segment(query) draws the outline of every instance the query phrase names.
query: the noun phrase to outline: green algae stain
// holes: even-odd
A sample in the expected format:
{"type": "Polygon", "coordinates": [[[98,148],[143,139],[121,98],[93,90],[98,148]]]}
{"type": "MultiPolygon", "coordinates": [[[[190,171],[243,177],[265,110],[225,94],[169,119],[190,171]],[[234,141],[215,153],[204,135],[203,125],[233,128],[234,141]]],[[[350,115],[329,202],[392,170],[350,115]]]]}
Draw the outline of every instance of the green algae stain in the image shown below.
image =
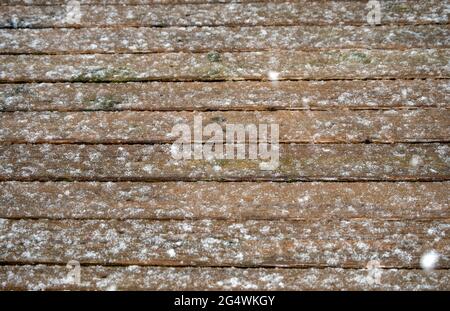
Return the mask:
{"type": "Polygon", "coordinates": [[[211,62],[220,62],[221,60],[221,56],[218,52],[212,51],[207,54],[207,59],[211,62]]]}
{"type": "Polygon", "coordinates": [[[114,109],[117,105],[121,104],[121,101],[114,98],[110,96],[106,96],[104,97],[97,97],[94,99],[88,101],[87,104],[95,110],[99,109],[100,110],[110,110],[114,109]]]}
{"type": "Polygon", "coordinates": [[[348,58],[349,60],[354,61],[365,64],[369,64],[371,61],[371,60],[365,53],[359,52],[352,52],[348,58]]]}

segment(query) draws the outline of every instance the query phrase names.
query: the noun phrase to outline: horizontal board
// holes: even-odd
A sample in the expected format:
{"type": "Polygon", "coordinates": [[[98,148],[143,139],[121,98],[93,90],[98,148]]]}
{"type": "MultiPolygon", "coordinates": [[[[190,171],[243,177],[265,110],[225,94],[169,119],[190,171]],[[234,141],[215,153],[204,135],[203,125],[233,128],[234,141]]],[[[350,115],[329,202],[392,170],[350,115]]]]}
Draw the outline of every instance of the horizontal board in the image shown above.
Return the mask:
{"type": "MultiPolygon", "coordinates": [[[[450,141],[450,109],[429,109],[427,110],[393,111],[287,111],[261,112],[158,112],[26,112],[0,113],[0,142],[5,143],[117,143],[169,143],[179,139],[180,134],[172,129],[178,124],[187,124],[191,130],[190,138],[194,141],[194,120],[202,119],[202,125],[217,124],[227,136],[229,124],[250,124],[254,126],[265,124],[275,124],[279,126],[279,141],[283,143],[340,143],[359,143],[367,141],[385,143],[450,141]]],[[[198,143],[209,141],[224,142],[225,137],[216,140],[204,133],[202,141],[195,139],[198,143]]],[[[240,143],[261,141],[259,137],[235,138],[240,143]]]]}
{"type": "Polygon", "coordinates": [[[241,222],[209,220],[188,221],[104,220],[15,220],[4,219],[0,221],[0,262],[15,263],[57,263],[64,264],[71,260],[92,264],[182,265],[211,266],[246,266],[334,267],[365,268],[369,260],[379,260],[381,266],[389,268],[420,268],[420,256],[431,248],[441,255],[437,268],[450,268],[450,245],[448,237],[450,226],[449,221],[411,221],[357,220],[258,221],[254,220],[241,222]]]}
{"type": "Polygon", "coordinates": [[[116,55],[106,54],[84,55],[0,55],[0,82],[60,82],[64,81],[81,82],[122,81],[141,81],[162,80],[166,81],[195,80],[267,80],[274,77],[280,80],[293,79],[367,79],[390,78],[448,78],[450,74],[449,62],[450,50],[444,49],[414,49],[405,51],[389,50],[335,50],[316,52],[292,51],[225,53],[214,52],[193,54],[189,53],[125,54],[116,55]]]}
{"type": "Polygon", "coordinates": [[[161,180],[285,180],[390,180],[394,181],[407,180],[448,180],[450,176],[449,144],[431,144],[334,144],[325,145],[299,144],[279,145],[279,166],[274,170],[262,170],[261,162],[268,163],[270,158],[253,160],[246,159],[176,160],[172,157],[178,151],[170,145],[28,145],[0,145],[0,180],[63,180],[138,181],[161,180]]]}
{"type": "Polygon", "coordinates": [[[372,109],[450,107],[450,82],[446,80],[392,80],[356,81],[282,81],[277,83],[249,81],[238,81],[217,83],[197,82],[154,82],[142,83],[138,82],[120,83],[78,83],[0,84],[0,111],[43,111],[47,110],[66,111],[101,110],[254,110],[277,109],[372,109]]]}
{"type": "MultiPolygon", "coordinates": [[[[142,5],[165,4],[191,4],[214,3],[245,3],[268,2],[268,0],[106,0],[76,0],[82,5],[142,5]]],[[[67,4],[66,0],[3,0],[0,4],[0,6],[17,5],[26,5],[33,6],[46,5],[51,6],[56,5],[67,4]]],[[[287,2],[290,0],[270,0],[270,2],[287,2]]]]}
{"type": "MultiPolygon", "coordinates": [[[[0,27],[6,28],[55,27],[130,26],[175,26],[266,25],[317,25],[340,24],[368,25],[367,16],[370,11],[366,1],[304,1],[273,3],[253,3],[205,4],[151,5],[153,6],[139,5],[126,6],[120,5],[93,5],[80,7],[80,19],[78,20],[68,13],[66,6],[59,5],[45,6],[5,6],[0,13],[0,27]]],[[[447,6],[445,2],[436,0],[418,1],[410,3],[404,3],[396,1],[383,1],[381,19],[382,24],[415,24],[448,23],[447,6]]]]}
{"type": "Polygon", "coordinates": [[[70,29],[34,29],[0,30],[0,53],[6,54],[33,53],[39,54],[84,53],[137,53],[187,51],[198,52],[207,52],[213,50],[221,52],[270,50],[274,49],[307,50],[346,48],[367,48],[390,49],[423,48],[449,48],[449,30],[447,26],[427,25],[401,27],[393,26],[369,27],[337,26],[251,27],[220,27],[168,28],[163,30],[156,28],[92,28],[70,29]]]}
{"type": "Polygon", "coordinates": [[[149,290],[450,290],[450,274],[449,270],[437,270],[429,273],[419,270],[375,269],[342,269],[336,268],[314,269],[281,269],[249,268],[245,269],[231,268],[189,268],[147,267],[138,266],[116,267],[94,266],[82,266],[80,270],[80,285],[76,285],[71,278],[67,276],[70,269],[63,266],[31,265],[16,266],[0,266],[0,289],[5,290],[149,290]]]}
{"type": "Polygon", "coordinates": [[[253,219],[321,219],[325,218],[340,219],[365,218],[384,219],[450,219],[448,196],[450,189],[450,182],[414,183],[391,183],[381,182],[345,183],[323,182],[302,183],[206,182],[171,182],[141,183],[121,182],[117,183],[85,182],[0,182],[0,218],[12,218],[91,219],[95,218],[110,219],[197,219],[201,218],[234,220],[253,219]]]}

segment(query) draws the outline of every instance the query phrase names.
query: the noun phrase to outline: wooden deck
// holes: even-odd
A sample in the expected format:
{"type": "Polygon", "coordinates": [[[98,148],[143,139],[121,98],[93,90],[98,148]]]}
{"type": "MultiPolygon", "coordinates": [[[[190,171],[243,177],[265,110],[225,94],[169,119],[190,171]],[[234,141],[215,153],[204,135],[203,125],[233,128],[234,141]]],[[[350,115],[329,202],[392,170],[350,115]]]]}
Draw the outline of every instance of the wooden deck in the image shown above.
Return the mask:
{"type": "Polygon", "coordinates": [[[79,0],[81,19],[68,16],[65,0],[4,0],[0,6],[0,290],[224,290],[450,290],[450,82],[450,34],[448,1],[381,1],[381,25],[369,26],[367,1],[135,0],[79,0]],[[174,160],[171,154],[173,126],[182,123],[190,124],[200,115],[205,123],[234,124],[279,123],[280,165],[276,170],[261,170],[258,160],[174,160]],[[423,269],[427,254],[437,261],[433,269],[423,269]],[[74,277],[74,261],[80,264],[80,283],[74,277]]]}

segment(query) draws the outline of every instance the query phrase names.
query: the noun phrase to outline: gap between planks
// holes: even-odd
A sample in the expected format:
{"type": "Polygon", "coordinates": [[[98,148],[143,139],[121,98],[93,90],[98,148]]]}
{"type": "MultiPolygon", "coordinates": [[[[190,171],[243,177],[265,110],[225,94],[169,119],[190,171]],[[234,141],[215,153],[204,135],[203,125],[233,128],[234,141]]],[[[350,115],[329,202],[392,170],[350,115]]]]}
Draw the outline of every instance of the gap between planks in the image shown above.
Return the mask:
{"type": "MultiPolygon", "coordinates": [[[[120,80],[103,80],[99,81],[91,80],[53,80],[49,81],[45,80],[4,81],[0,80],[0,85],[22,85],[45,84],[90,84],[117,85],[131,83],[139,83],[143,84],[150,83],[161,83],[165,84],[174,83],[203,83],[212,84],[235,83],[243,82],[254,83],[269,83],[300,82],[315,82],[319,83],[324,82],[353,82],[400,81],[446,81],[450,80],[450,77],[428,76],[420,76],[412,77],[386,77],[352,78],[301,78],[285,78],[275,81],[271,81],[266,77],[257,78],[221,79],[211,79],[207,80],[197,79],[135,79],[119,81],[120,80]]],[[[111,55],[109,54],[99,54],[102,55],[111,55]]],[[[54,55],[58,57],[63,55],[54,55]]]]}
{"type": "MultiPolygon", "coordinates": [[[[242,271],[249,270],[286,271],[288,272],[297,270],[301,271],[314,269],[315,270],[331,270],[354,271],[364,271],[366,274],[368,270],[365,266],[339,266],[323,264],[324,265],[299,265],[295,266],[283,265],[265,265],[261,266],[255,265],[231,265],[227,266],[221,265],[192,265],[178,264],[172,265],[170,264],[160,265],[140,263],[112,263],[80,262],[80,267],[89,268],[99,268],[97,267],[108,268],[140,268],[175,269],[179,270],[188,269],[213,269],[222,270],[233,269],[242,271]]],[[[63,268],[69,270],[67,267],[67,263],[62,262],[44,261],[28,262],[30,261],[18,262],[14,261],[10,262],[6,261],[0,261],[0,270],[10,267],[25,267],[29,268],[42,266],[45,267],[54,267],[63,268]]],[[[379,266],[377,269],[388,271],[394,270],[399,272],[404,271],[420,271],[425,272],[420,267],[399,267],[379,266]]],[[[435,267],[432,271],[437,273],[442,272],[450,274],[450,267],[435,267]]]]}

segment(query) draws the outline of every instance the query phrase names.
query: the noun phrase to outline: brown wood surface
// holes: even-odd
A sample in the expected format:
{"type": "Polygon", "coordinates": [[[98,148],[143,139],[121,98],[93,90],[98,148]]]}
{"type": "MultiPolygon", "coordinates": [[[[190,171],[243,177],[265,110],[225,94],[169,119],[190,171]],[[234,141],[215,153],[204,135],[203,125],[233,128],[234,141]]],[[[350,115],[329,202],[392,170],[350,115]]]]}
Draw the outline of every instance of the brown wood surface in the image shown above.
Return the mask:
{"type": "Polygon", "coordinates": [[[280,156],[279,167],[272,171],[261,169],[259,163],[268,161],[247,159],[221,160],[175,160],[172,156],[172,144],[142,145],[138,144],[124,145],[106,145],[34,144],[16,144],[0,146],[0,180],[33,180],[46,181],[50,180],[89,181],[132,181],[175,180],[262,180],[293,181],[348,180],[433,181],[448,180],[450,176],[449,151],[449,144],[432,143],[428,144],[330,144],[326,145],[296,144],[283,144],[279,146],[280,156]]]}
{"type": "Polygon", "coordinates": [[[0,54],[17,54],[21,53],[38,54],[89,53],[138,53],[182,51],[203,52],[215,51],[222,52],[267,50],[278,49],[301,50],[322,50],[342,48],[366,48],[389,49],[424,48],[449,48],[449,29],[440,25],[420,25],[403,27],[389,26],[374,27],[336,26],[249,27],[178,27],[168,28],[162,31],[157,28],[133,27],[115,29],[111,28],[51,29],[0,29],[0,54]]]}
{"type": "Polygon", "coordinates": [[[447,1],[381,1],[381,25],[369,26],[367,1],[163,0],[80,0],[81,20],[71,20],[64,0],[4,0],[0,5],[0,290],[181,290],[450,290],[450,249],[449,236],[450,204],[449,26],[447,1]],[[192,124],[194,116],[202,116],[204,124],[248,124],[275,123],[280,125],[280,166],[273,170],[263,170],[260,163],[268,160],[174,160],[171,131],[174,124],[192,124]],[[81,263],[81,285],[67,278],[67,262],[76,260],[81,263]],[[432,252],[437,258],[430,272],[423,264],[423,256],[432,252]]]}
{"type": "Polygon", "coordinates": [[[438,80],[430,79],[426,80],[325,81],[282,81],[277,83],[249,81],[240,81],[216,83],[200,82],[188,82],[108,83],[39,83],[17,84],[0,84],[0,111],[81,111],[104,110],[160,110],[164,111],[185,110],[318,110],[361,109],[412,109],[437,107],[448,108],[450,103],[449,84],[448,80],[438,80]]]}
{"type": "Polygon", "coordinates": [[[388,182],[364,182],[342,183],[337,182],[287,183],[233,182],[157,182],[153,183],[127,182],[0,182],[0,218],[98,219],[220,219],[224,220],[265,219],[321,219],[325,217],[336,219],[352,219],[356,218],[393,220],[450,219],[450,211],[447,192],[450,182],[433,182],[429,183],[413,182],[392,183],[388,182]]]}
{"type": "Polygon", "coordinates": [[[429,249],[433,249],[442,254],[438,267],[449,268],[450,262],[447,256],[450,250],[450,244],[448,239],[449,221],[423,221],[337,220],[273,221],[262,220],[236,221],[200,220],[196,221],[116,220],[11,220],[3,219],[0,225],[0,247],[6,251],[0,255],[2,261],[10,263],[55,263],[64,264],[75,258],[81,263],[100,264],[107,262],[111,264],[139,265],[236,266],[340,267],[355,268],[364,268],[370,260],[379,260],[382,267],[395,268],[419,268],[420,256],[429,249]]]}
{"type": "Polygon", "coordinates": [[[77,286],[67,275],[70,270],[64,266],[52,265],[9,265],[0,267],[0,288],[6,290],[155,290],[172,290],[176,288],[183,290],[327,290],[447,290],[450,282],[450,276],[448,270],[436,270],[431,272],[415,269],[402,270],[396,269],[381,269],[380,274],[380,284],[376,283],[368,269],[313,268],[301,269],[233,268],[186,267],[182,268],[131,266],[125,267],[93,266],[81,266],[80,272],[81,284],[77,286]]]}
{"type": "MultiPolygon", "coordinates": [[[[43,112],[32,113],[28,112],[0,113],[0,141],[7,143],[46,143],[166,143],[175,141],[180,136],[172,134],[172,128],[178,124],[189,124],[193,132],[195,117],[202,118],[203,127],[209,124],[219,124],[226,133],[226,124],[279,124],[279,141],[283,143],[355,143],[369,141],[379,143],[412,142],[426,142],[445,141],[450,135],[450,111],[446,109],[430,109],[428,110],[396,111],[314,111],[240,112],[206,112],[202,113],[182,112],[75,112],[65,113],[53,112],[49,113],[43,112]]],[[[236,140],[241,143],[259,141],[247,136],[244,141],[236,140]]],[[[203,135],[203,142],[212,141],[211,136],[203,135]]],[[[224,140],[213,140],[220,143],[224,140]]]]}
{"type": "MultiPolygon", "coordinates": [[[[254,26],[259,25],[267,26],[274,25],[323,25],[336,24],[367,25],[367,1],[311,1],[304,0],[291,2],[263,3],[196,4],[158,5],[133,5],[129,6],[117,5],[91,5],[81,8],[81,18],[79,22],[66,19],[67,13],[65,5],[33,6],[4,6],[0,12],[0,28],[65,27],[157,26],[161,27],[172,26],[216,26],[225,25],[229,26],[242,25],[254,26]]],[[[407,4],[399,1],[383,1],[383,24],[448,24],[448,13],[445,1],[435,0],[428,1],[415,1],[407,4]]]]}
{"type": "Polygon", "coordinates": [[[450,54],[448,49],[412,49],[403,51],[393,50],[334,50],[318,52],[288,51],[263,52],[221,53],[214,52],[193,54],[189,53],[163,53],[143,55],[130,54],[54,55],[0,55],[0,82],[58,82],[69,81],[73,82],[132,81],[150,81],[154,80],[169,81],[200,80],[211,81],[234,80],[268,80],[270,71],[280,72],[279,80],[291,79],[296,80],[311,79],[315,80],[332,79],[431,78],[448,78],[450,74],[448,63],[450,54]]]}

